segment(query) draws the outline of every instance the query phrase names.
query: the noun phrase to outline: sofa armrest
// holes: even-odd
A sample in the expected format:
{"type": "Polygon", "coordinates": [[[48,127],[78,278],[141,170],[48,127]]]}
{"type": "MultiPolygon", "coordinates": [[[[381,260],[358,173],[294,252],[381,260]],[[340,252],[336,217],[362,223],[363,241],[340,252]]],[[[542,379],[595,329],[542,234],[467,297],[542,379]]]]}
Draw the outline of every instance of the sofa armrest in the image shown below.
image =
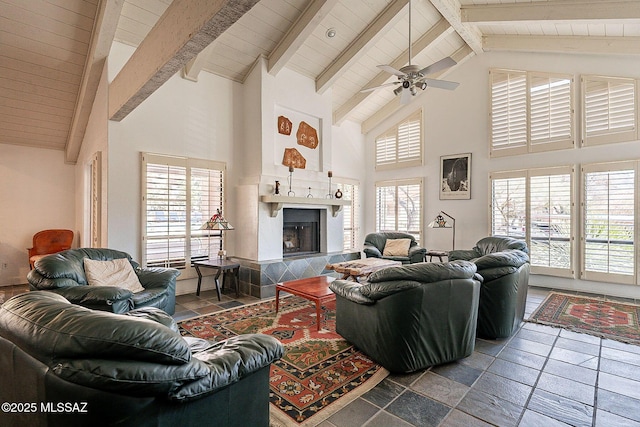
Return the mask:
{"type": "Polygon", "coordinates": [[[164,311],[156,307],[143,307],[128,311],[123,315],[139,318],[150,320],[166,326],[175,332],[179,332],[179,329],[173,317],[168,314],[164,311]]]}
{"type": "Polygon", "coordinates": [[[184,401],[204,397],[240,380],[280,359],[284,353],[284,347],[278,340],[270,336],[262,334],[244,334],[216,343],[212,347],[200,352],[193,353],[194,358],[206,364],[209,368],[210,374],[206,377],[185,385],[169,394],[169,400],[184,401]]]}
{"type": "Polygon", "coordinates": [[[181,274],[177,269],[156,267],[154,268],[140,268],[135,271],[141,284],[145,288],[155,288],[159,287],[166,288],[170,286],[172,282],[175,283],[176,278],[181,274]]]}
{"type": "Polygon", "coordinates": [[[448,260],[450,261],[461,260],[470,261],[474,259],[479,257],[481,254],[472,249],[468,250],[453,250],[448,253],[448,260]]]}
{"type": "Polygon", "coordinates": [[[348,300],[358,304],[370,305],[375,303],[375,301],[363,295],[361,291],[361,288],[363,285],[357,282],[344,280],[336,280],[331,283],[329,287],[335,294],[340,296],[348,300]]]}
{"type": "Polygon", "coordinates": [[[423,262],[427,251],[426,248],[423,248],[416,245],[409,247],[408,255],[411,260],[412,264],[413,263],[423,262]]]}
{"type": "Polygon", "coordinates": [[[376,247],[372,245],[367,245],[366,243],[363,247],[363,251],[367,256],[368,257],[372,257],[381,258],[382,254],[380,250],[376,247]]]}
{"type": "Polygon", "coordinates": [[[49,291],[56,293],[64,297],[70,302],[79,305],[92,307],[101,305],[110,306],[122,301],[130,300],[133,295],[131,291],[123,288],[111,286],[75,286],[71,287],[51,289],[49,291]]]}
{"type": "Polygon", "coordinates": [[[491,268],[502,267],[513,267],[518,268],[529,261],[529,256],[525,252],[518,250],[509,250],[505,251],[491,253],[477,258],[474,262],[479,270],[483,270],[491,268]]]}

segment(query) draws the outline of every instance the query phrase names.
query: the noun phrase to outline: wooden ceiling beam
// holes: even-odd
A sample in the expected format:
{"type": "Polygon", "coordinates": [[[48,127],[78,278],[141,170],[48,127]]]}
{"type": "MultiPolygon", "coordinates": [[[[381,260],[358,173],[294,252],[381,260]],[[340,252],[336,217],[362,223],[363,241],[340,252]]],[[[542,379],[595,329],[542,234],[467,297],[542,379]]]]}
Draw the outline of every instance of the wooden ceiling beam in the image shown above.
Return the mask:
{"type": "Polygon", "coordinates": [[[640,37],[613,37],[591,36],[587,37],[579,36],[542,36],[520,35],[492,35],[483,37],[483,46],[486,51],[512,51],[535,52],[575,53],[584,54],[605,54],[636,55],[640,54],[640,37]]]}
{"type": "Polygon", "coordinates": [[[476,54],[480,54],[483,52],[482,47],[482,35],[478,28],[474,25],[463,23],[461,19],[461,5],[459,0],[429,0],[432,4],[449,23],[465,42],[476,54]]]}
{"type": "Polygon", "coordinates": [[[270,54],[268,58],[267,70],[270,74],[275,75],[283,68],[305,42],[306,40],[320,24],[338,2],[338,0],[316,0],[310,2],[308,6],[287,32],[270,54]]]}
{"type": "Polygon", "coordinates": [[[78,158],[93,105],[100,80],[115,34],[123,5],[125,0],[101,0],[98,5],[89,48],[87,55],[83,74],[67,139],[65,145],[65,162],[75,164],[78,158]]]}
{"type": "Polygon", "coordinates": [[[125,117],[192,59],[255,5],[260,0],[174,0],[109,86],[109,119],[119,121],[125,117]]]}
{"type": "MultiPolygon", "coordinates": [[[[443,18],[442,18],[422,36],[412,44],[412,54],[417,55],[431,45],[436,43],[441,40],[453,31],[451,25],[443,18]]],[[[367,99],[374,92],[359,92],[355,94],[336,110],[333,115],[333,123],[339,126],[355,108],[367,99]]],[[[390,77],[389,73],[381,71],[365,85],[362,89],[379,86],[385,83],[390,77]]],[[[409,54],[409,49],[406,49],[392,62],[388,65],[398,70],[408,63],[407,59],[409,54]]]]}
{"type": "Polygon", "coordinates": [[[344,73],[376,43],[382,38],[389,29],[398,22],[404,14],[401,13],[408,5],[409,0],[396,0],[388,5],[383,12],[380,13],[373,22],[368,25],[364,31],[360,33],[356,39],[339,55],[332,62],[316,79],[316,91],[321,94],[323,93],[344,73]]]}
{"type": "Polygon", "coordinates": [[[476,5],[468,5],[461,7],[461,14],[462,22],[471,22],[475,23],[484,22],[547,21],[594,20],[615,20],[640,19],[640,3],[636,0],[591,0],[577,1],[557,0],[552,2],[525,2],[476,5]]]}

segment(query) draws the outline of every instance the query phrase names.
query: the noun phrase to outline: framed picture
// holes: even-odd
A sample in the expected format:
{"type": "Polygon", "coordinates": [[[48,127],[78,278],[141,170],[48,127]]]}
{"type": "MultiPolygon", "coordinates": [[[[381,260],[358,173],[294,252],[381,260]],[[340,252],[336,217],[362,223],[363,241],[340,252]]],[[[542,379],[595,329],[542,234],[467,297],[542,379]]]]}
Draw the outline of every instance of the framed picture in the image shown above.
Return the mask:
{"type": "Polygon", "coordinates": [[[459,199],[471,199],[471,153],[460,154],[445,156],[441,156],[440,167],[440,200],[459,199]]]}

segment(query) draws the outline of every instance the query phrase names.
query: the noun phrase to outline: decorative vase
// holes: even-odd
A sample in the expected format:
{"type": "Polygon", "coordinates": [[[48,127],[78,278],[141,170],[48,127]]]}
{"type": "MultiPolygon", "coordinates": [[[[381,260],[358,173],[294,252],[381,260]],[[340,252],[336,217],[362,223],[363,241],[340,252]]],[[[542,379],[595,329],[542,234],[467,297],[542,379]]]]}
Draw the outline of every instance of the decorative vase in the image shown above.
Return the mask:
{"type": "Polygon", "coordinates": [[[338,189],[335,194],[335,198],[338,199],[342,198],[343,194],[340,189],[338,189]]]}

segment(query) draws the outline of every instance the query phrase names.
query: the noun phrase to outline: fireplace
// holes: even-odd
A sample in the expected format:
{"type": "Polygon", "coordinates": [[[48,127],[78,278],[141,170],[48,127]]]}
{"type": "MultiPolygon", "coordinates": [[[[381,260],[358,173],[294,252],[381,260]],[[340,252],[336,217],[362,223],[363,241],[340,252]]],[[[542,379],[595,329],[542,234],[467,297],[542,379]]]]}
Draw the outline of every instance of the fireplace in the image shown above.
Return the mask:
{"type": "Polygon", "coordinates": [[[320,209],[309,209],[283,208],[283,256],[286,257],[316,253],[320,252],[320,209]]]}

